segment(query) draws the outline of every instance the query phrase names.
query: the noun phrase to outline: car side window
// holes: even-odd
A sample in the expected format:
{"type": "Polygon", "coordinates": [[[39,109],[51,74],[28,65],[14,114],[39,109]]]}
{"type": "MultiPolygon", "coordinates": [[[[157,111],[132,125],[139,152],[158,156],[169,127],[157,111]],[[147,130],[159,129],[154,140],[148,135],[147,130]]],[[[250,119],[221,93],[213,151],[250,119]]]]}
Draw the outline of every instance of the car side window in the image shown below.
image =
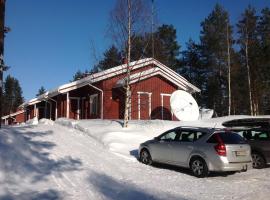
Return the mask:
{"type": "Polygon", "coordinates": [[[257,131],[252,131],[252,133],[254,140],[269,140],[269,135],[266,131],[262,130],[255,130],[257,131]]]}
{"type": "Polygon", "coordinates": [[[205,135],[204,133],[199,131],[192,130],[190,131],[181,131],[181,133],[179,137],[178,141],[185,142],[193,142],[199,139],[204,135],[205,135]]]}
{"type": "Polygon", "coordinates": [[[173,131],[171,131],[167,133],[160,138],[160,140],[167,141],[174,141],[176,137],[177,133],[175,130],[173,131]]]}
{"type": "Polygon", "coordinates": [[[194,132],[190,131],[181,131],[181,133],[179,137],[179,141],[182,142],[193,142],[194,140],[194,136],[195,138],[194,132]]]}

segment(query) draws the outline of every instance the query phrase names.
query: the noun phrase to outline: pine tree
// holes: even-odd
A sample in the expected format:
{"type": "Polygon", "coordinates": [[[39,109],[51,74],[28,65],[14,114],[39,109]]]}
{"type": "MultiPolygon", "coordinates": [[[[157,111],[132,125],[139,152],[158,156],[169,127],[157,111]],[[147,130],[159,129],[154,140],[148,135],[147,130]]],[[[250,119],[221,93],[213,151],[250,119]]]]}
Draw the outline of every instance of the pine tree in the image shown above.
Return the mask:
{"type": "Polygon", "coordinates": [[[39,88],[37,95],[36,93],[36,97],[37,97],[45,93],[46,91],[46,90],[42,85],[40,89],[39,88]]]}
{"type": "Polygon", "coordinates": [[[260,44],[261,50],[261,54],[260,58],[261,62],[261,69],[260,71],[262,79],[261,81],[264,87],[262,89],[262,94],[260,99],[261,103],[261,114],[270,114],[270,67],[269,69],[270,63],[270,11],[269,7],[265,7],[267,8],[262,9],[258,24],[258,33],[260,44]]]}
{"type": "Polygon", "coordinates": [[[180,53],[180,46],[177,41],[176,33],[176,29],[172,26],[174,25],[169,25],[163,24],[162,26],[158,27],[157,32],[153,35],[155,35],[155,58],[157,59],[167,66],[173,69],[177,69],[178,65],[178,57],[180,53]]]}
{"type": "MultiPolygon", "coordinates": [[[[203,64],[201,60],[201,50],[200,45],[196,44],[193,40],[190,39],[186,44],[187,48],[186,50],[182,52],[183,58],[182,67],[180,67],[177,71],[178,73],[186,78],[193,84],[198,87],[203,88],[207,87],[206,86],[207,80],[206,74],[207,76],[207,71],[203,66],[203,64]]],[[[196,94],[196,99],[199,105],[203,107],[206,107],[206,99],[204,99],[204,90],[202,90],[202,95],[196,94]]]]}
{"type": "Polygon", "coordinates": [[[240,45],[240,53],[242,60],[246,67],[248,93],[247,95],[249,99],[250,114],[255,115],[259,114],[259,107],[260,102],[259,98],[262,93],[261,77],[260,68],[261,63],[260,58],[261,53],[260,48],[260,44],[259,44],[257,27],[258,21],[258,16],[256,15],[256,11],[253,7],[249,6],[244,12],[240,20],[237,25],[239,37],[238,42],[240,45]]]}
{"type": "MultiPolygon", "coordinates": [[[[229,18],[228,14],[223,7],[217,4],[214,9],[210,14],[201,24],[202,28],[200,40],[201,40],[201,50],[203,65],[207,71],[207,82],[205,88],[202,88],[204,94],[207,100],[206,105],[210,108],[214,109],[218,115],[224,116],[228,114],[228,54],[228,45],[227,38],[229,41],[233,41],[232,36],[232,26],[228,24],[229,22],[229,18]],[[228,35],[227,32],[227,24],[228,26],[228,35]]],[[[229,48],[232,49],[232,42],[229,48]]]]}
{"type": "Polygon", "coordinates": [[[3,94],[4,100],[4,107],[3,105],[4,110],[3,111],[4,115],[6,115],[16,111],[19,105],[20,106],[23,102],[24,100],[22,96],[22,90],[20,86],[19,81],[13,77],[9,75],[8,75],[5,80],[4,87],[4,96],[3,94]]]}
{"type": "Polygon", "coordinates": [[[109,49],[104,52],[104,58],[100,61],[98,65],[97,65],[100,70],[105,70],[119,65],[122,64],[121,61],[121,54],[116,47],[117,46],[112,45],[109,49]]]}

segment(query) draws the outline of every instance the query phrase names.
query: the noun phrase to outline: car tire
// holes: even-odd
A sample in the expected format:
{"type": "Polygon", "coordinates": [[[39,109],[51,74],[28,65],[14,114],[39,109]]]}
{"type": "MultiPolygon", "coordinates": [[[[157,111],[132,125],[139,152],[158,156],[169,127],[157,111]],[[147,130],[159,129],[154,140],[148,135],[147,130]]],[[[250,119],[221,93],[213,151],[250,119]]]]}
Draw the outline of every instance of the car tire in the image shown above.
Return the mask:
{"type": "Polygon", "coordinates": [[[140,161],[144,164],[148,165],[152,165],[153,161],[152,162],[152,158],[148,150],[146,149],[142,149],[141,153],[140,154],[140,161]]]}
{"type": "Polygon", "coordinates": [[[202,158],[198,157],[195,157],[191,159],[190,164],[190,168],[192,172],[193,175],[199,178],[203,178],[208,176],[209,172],[206,162],[202,158]]]}
{"type": "Polygon", "coordinates": [[[253,168],[260,169],[264,168],[266,164],[265,161],[264,157],[260,154],[256,152],[253,152],[252,155],[252,160],[253,168]]]}

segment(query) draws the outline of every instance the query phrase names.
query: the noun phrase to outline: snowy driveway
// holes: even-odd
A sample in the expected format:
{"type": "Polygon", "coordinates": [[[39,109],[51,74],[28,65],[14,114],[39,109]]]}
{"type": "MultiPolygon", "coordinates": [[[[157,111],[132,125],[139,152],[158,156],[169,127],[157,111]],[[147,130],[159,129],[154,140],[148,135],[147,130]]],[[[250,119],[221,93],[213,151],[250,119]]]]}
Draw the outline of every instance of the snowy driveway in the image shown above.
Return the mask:
{"type": "MultiPolygon", "coordinates": [[[[129,152],[125,155],[120,153],[127,149],[126,145],[121,145],[121,136],[113,142],[112,138],[117,138],[121,132],[113,127],[114,132],[104,132],[105,127],[100,126],[98,131],[98,124],[92,131],[93,135],[85,134],[88,132],[56,124],[40,124],[36,126],[26,126],[0,129],[0,199],[88,199],[95,200],[106,199],[110,200],[165,199],[232,199],[268,199],[270,188],[270,169],[256,170],[251,170],[245,173],[227,174],[223,176],[216,174],[204,179],[199,179],[192,176],[185,169],[163,166],[152,167],[143,165],[134,158],[134,151],[129,152]]],[[[127,139],[136,137],[129,131],[130,136],[126,138],[127,144],[134,145],[127,139]]]]}

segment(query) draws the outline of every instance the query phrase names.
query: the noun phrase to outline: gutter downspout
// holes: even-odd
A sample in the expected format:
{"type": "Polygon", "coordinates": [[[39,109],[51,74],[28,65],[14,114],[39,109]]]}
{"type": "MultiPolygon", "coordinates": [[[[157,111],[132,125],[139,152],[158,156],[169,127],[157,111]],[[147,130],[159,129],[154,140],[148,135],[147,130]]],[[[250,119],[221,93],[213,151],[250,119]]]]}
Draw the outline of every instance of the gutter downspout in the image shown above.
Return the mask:
{"type": "Polygon", "coordinates": [[[88,85],[91,87],[92,87],[97,90],[101,93],[101,119],[103,119],[103,90],[100,89],[93,85],[89,83],[88,85]]]}

